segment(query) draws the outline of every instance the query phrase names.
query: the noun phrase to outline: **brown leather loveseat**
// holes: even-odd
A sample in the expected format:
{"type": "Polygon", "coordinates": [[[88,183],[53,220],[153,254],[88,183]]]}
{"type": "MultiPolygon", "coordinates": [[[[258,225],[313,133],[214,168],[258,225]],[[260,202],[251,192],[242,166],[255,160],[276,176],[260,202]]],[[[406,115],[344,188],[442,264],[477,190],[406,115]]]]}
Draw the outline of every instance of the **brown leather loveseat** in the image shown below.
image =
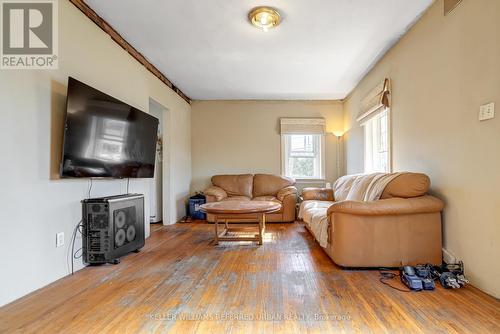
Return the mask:
{"type": "MultiPolygon", "coordinates": [[[[273,201],[281,203],[282,207],[278,212],[266,214],[266,222],[293,222],[295,219],[297,190],[294,185],[296,181],[289,178],[268,174],[242,174],[240,175],[216,175],[211,178],[212,186],[204,190],[207,202],[228,201],[252,201],[273,201]]],[[[206,219],[210,222],[214,222],[213,215],[208,214],[206,219]]],[[[243,216],[240,218],[247,218],[243,216]]]]}
{"type": "Polygon", "coordinates": [[[336,264],[346,267],[396,267],[407,264],[412,265],[423,263],[441,264],[442,256],[442,238],[441,215],[443,201],[427,194],[430,186],[430,180],[426,174],[405,172],[397,174],[379,189],[380,194],[376,200],[351,200],[349,195],[353,190],[366,190],[373,186],[373,182],[364,188],[358,183],[360,175],[344,176],[335,183],[334,189],[316,188],[304,188],[302,195],[303,200],[299,215],[319,243],[336,264]]]}

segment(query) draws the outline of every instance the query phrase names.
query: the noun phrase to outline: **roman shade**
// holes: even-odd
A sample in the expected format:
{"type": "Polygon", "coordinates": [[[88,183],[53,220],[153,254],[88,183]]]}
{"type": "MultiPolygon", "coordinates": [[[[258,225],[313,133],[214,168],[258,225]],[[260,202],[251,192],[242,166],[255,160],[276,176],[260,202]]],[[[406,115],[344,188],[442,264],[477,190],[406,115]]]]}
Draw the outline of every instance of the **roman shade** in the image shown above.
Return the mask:
{"type": "Polygon", "coordinates": [[[362,101],[361,106],[361,110],[357,117],[357,121],[363,124],[390,106],[390,80],[386,78],[379,83],[376,87],[371,90],[368,94],[362,101]]]}
{"type": "Polygon", "coordinates": [[[281,134],[325,134],[325,118],[280,118],[280,128],[281,134]]]}

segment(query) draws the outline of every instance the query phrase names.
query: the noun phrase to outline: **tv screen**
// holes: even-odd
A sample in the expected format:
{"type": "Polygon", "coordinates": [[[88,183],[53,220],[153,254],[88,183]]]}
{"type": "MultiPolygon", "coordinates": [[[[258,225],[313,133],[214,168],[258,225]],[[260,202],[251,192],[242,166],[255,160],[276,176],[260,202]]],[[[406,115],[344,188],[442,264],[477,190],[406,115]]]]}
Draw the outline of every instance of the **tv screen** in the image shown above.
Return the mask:
{"type": "Polygon", "coordinates": [[[69,78],[67,97],[67,104],[61,172],[61,177],[98,177],[121,178],[150,178],[154,176],[154,171],[158,124],[158,119],[110,96],[99,91],[73,78],[69,78]]]}

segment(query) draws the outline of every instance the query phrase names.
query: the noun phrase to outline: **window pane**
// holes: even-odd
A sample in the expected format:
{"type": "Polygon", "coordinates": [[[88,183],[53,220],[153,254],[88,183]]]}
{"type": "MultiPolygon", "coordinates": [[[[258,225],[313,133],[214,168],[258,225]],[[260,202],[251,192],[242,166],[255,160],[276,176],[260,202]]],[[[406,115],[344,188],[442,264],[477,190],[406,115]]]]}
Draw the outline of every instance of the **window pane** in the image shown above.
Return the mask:
{"type": "Polygon", "coordinates": [[[314,151],[313,144],[313,136],[311,135],[291,135],[291,141],[290,139],[291,144],[290,151],[298,153],[303,152],[312,152],[314,151]]]}
{"type": "Polygon", "coordinates": [[[386,111],[370,120],[364,125],[365,129],[365,172],[369,173],[372,172],[389,172],[389,159],[388,148],[389,142],[388,133],[388,113],[386,111]]]}
{"type": "Polygon", "coordinates": [[[383,113],[380,117],[379,120],[379,124],[380,128],[378,136],[379,136],[379,145],[378,149],[380,153],[387,152],[387,141],[388,137],[387,126],[387,113],[383,113]]]}
{"type": "Polygon", "coordinates": [[[314,157],[315,153],[313,143],[313,135],[291,135],[290,142],[290,157],[314,157]]]}
{"type": "Polygon", "coordinates": [[[284,155],[284,172],[286,176],[302,179],[322,178],[322,171],[321,166],[322,162],[321,151],[321,135],[301,135],[283,135],[285,140],[284,155]]]}
{"type": "Polygon", "coordinates": [[[314,159],[312,158],[290,158],[289,161],[290,170],[291,176],[296,177],[314,177],[314,159]]]}

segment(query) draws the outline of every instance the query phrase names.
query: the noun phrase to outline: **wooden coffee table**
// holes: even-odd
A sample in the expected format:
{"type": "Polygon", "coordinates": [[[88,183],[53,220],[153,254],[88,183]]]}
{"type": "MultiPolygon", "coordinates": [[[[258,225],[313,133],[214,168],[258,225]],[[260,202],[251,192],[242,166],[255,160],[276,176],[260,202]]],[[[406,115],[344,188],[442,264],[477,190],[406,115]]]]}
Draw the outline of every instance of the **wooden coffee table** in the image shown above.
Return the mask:
{"type": "Polygon", "coordinates": [[[260,246],[263,242],[263,235],[265,231],[265,214],[277,211],[281,209],[281,204],[270,201],[225,201],[221,202],[214,202],[201,205],[200,209],[204,212],[215,216],[215,236],[214,240],[216,245],[221,241],[257,241],[260,246]],[[241,227],[252,228],[258,227],[258,233],[251,236],[246,236],[228,235],[229,232],[242,231],[241,227]],[[219,234],[218,222],[224,222],[225,226],[224,230],[219,234]],[[230,223],[239,225],[235,228],[229,226],[230,223]]]}

